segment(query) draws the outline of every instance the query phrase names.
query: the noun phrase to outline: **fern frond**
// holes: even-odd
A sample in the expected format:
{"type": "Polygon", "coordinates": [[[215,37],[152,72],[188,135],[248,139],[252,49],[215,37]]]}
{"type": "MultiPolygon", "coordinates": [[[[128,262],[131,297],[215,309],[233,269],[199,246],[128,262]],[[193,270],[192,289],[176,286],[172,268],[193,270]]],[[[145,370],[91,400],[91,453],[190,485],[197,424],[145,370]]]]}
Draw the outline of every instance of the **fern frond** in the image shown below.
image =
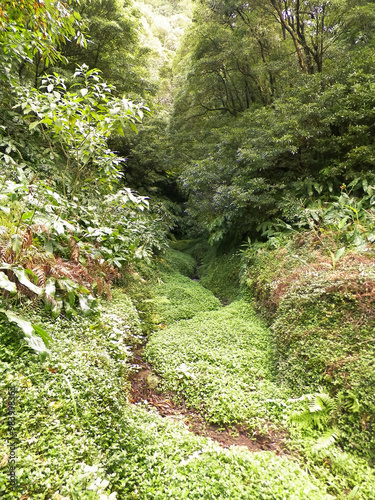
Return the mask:
{"type": "Polygon", "coordinates": [[[71,259],[74,263],[78,264],[79,263],[80,251],[78,246],[74,238],[72,236],[69,241],[69,246],[71,250],[71,259]]]}
{"type": "Polygon", "coordinates": [[[5,261],[6,251],[6,245],[0,245],[0,261],[5,261]]]}
{"type": "Polygon", "coordinates": [[[334,429],[328,429],[317,441],[313,447],[314,452],[315,451],[319,450],[324,449],[332,445],[337,439],[339,435],[339,432],[337,428],[332,428],[334,429]]]}
{"type": "Polygon", "coordinates": [[[31,228],[30,225],[22,235],[22,248],[25,249],[26,249],[32,245],[33,241],[33,233],[31,228]]]}
{"type": "Polygon", "coordinates": [[[47,236],[47,240],[49,240],[50,236],[50,232],[48,227],[43,224],[39,223],[35,223],[30,226],[34,234],[41,234],[45,233],[47,236]]]}
{"type": "Polygon", "coordinates": [[[42,267],[41,266],[37,266],[32,269],[35,275],[37,276],[38,280],[38,286],[43,287],[45,286],[46,282],[46,275],[42,267]]]}
{"type": "Polygon", "coordinates": [[[304,428],[308,428],[313,422],[313,414],[308,411],[303,411],[305,412],[297,413],[293,414],[290,418],[290,420],[302,429],[304,428]]]}
{"type": "Polygon", "coordinates": [[[308,406],[309,406],[309,411],[312,413],[319,412],[323,410],[324,409],[324,405],[319,403],[316,398],[311,402],[310,402],[308,406]]]}
{"type": "Polygon", "coordinates": [[[315,401],[323,408],[330,412],[336,409],[337,407],[337,401],[333,398],[329,396],[329,394],[323,392],[319,392],[321,393],[316,394],[315,401]]]}

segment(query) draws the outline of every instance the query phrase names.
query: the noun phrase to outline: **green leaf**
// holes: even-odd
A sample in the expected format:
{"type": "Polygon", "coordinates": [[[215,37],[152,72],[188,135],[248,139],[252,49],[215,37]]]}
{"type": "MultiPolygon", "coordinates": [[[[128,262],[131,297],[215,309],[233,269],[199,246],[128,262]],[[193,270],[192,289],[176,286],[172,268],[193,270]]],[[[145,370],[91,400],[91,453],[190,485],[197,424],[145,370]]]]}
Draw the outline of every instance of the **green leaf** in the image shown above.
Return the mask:
{"type": "Polygon", "coordinates": [[[350,493],[348,497],[347,496],[348,500],[354,500],[357,496],[357,494],[359,490],[359,485],[356,485],[350,493]]]}
{"type": "Polygon", "coordinates": [[[27,212],[23,213],[22,217],[21,218],[24,222],[24,220],[32,218],[32,217],[34,213],[33,211],[29,211],[31,212],[27,212]]]}
{"type": "Polygon", "coordinates": [[[79,298],[79,305],[81,310],[84,315],[88,315],[90,312],[90,307],[89,303],[88,298],[82,295],[80,295],[79,298]]]}
{"type": "Polygon", "coordinates": [[[12,270],[20,282],[22,284],[28,288],[36,294],[39,295],[41,294],[42,290],[40,287],[32,283],[27,277],[25,269],[21,268],[17,268],[11,267],[12,270]]]}
{"type": "Polygon", "coordinates": [[[135,124],[131,121],[129,121],[129,124],[132,130],[137,134],[138,134],[138,130],[135,124]]]}
{"type": "Polygon", "coordinates": [[[25,339],[29,345],[29,347],[36,351],[37,352],[44,352],[47,350],[45,345],[43,341],[40,337],[33,335],[29,337],[28,337],[25,339]]]}
{"type": "Polygon", "coordinates": [[[338,429],[334,428],[335,429],[328,429],[317,441],[313,447],[313,450],[317,450],[324,449],[332,445],[336,440],[339,434],[338,429]]]}
{"type": "Polygon", "coordinates": [[[75,294],[73,290],[72,290],[68,292],[68,297],[70,306],[73,307],[74,307],[75,303],[75,294]]]}
{"type": "Polygon", "coordinates": [[[335,261],[339,260],[342,256],[344,253],[346,248],[344,247],[343,247],[338,250],[337,251],[335,257],[335,261]]]}
{"type": "Polygon", "coordinates": [[[63,223],[62,224],[61,220],[58,220],[54,221],[53,225],[56,231],[59,235],[64,234],[65,231],[63,223]]]}
{"type": "Polygon", "coordinates": [[[70,301],[66,300],[63,301],[64,306],[64,310],[67,317],[70,318],[71,318],[74,311],[71,304],[70,305],[70,301]]]}
{"type": "Polygon", "coordinates": [[[84,98],[88,93],[88,89],[86,88],[82,88],[80,91],[81,94],[84,98]]]}
{"type": "Polygon", "coordinates": [[[37,122],[34,122],[29,125],[29,129],[30,131],[36,128],[40,122],[36,121],[37,122]]]}
{"type": "Polygon", "coordinates": [[[32,325],[35,332],[38,336],[42,338],[46,346],[48,347],[50,342],[52,342],[52,339],[50,335],[41,327],[37,325],[34,324],[32,325]]]}
{"type": "Polygon", "coordinates": [[[16,323],[26,336],[31,337],[34,333],[34,329],[32,324],[28,321],[27,321],[13,313],[11,311],[1,310],[7,317],[10,322],[12,322],[16,323]]]}
{"type": "Polygon", "coordinates": [[[51,311],[52,317],[56,318],[60,313],[62,309],[63,305],[63,301],[60,299],[55,299],[52,305],[51,311]]]}
{"type": "Polygon", "coordinates": [[[17,234],[13,234],[11,237],[11,247],[13,251],[17,254],[21,251],[22,245],[22,239],[21,235],[17,234]]]}
{"type": "Polygon", "coordinates": [[[53,245],[51,241],[52,240],[48,240],[45,245],[45,248],[46,252],[51,253],[52,255],[53,251],[53,245]]]}
{"type": "Polygon", "coordinates": [[[56,288],[55,283],[55,279],[53,278],[49,278],[48,280],[47,278],[45,289],[45,294],[50,296],[53,297],[55,296],[56,288]]]}
{"type": "Polygon", "coordinates": [[[8,291],[13,294],[17,292],[17,288],[15,283],[10,281],[8,277],[2,272],[0,272],[0,288],[4,289],[8,291]]]}

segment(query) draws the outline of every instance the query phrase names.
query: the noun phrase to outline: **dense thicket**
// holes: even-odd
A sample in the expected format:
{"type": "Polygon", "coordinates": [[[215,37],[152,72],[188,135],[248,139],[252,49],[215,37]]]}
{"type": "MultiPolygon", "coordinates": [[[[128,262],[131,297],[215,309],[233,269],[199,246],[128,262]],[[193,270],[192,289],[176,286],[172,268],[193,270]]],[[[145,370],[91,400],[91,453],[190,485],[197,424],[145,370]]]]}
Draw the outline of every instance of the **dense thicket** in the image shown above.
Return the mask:
{"type": "Polygon", "coordinates": [[[81,14],[70,5],[47,0],[41,3],[36,0],[21,2],[5,1],[0,9],[0,98],[2,105],[0,125],[0,248],[1,318],[16,323],[34,350],[44,352],[48,336],[40,327],[33,326],[11,311],[21,306],[24,296],[45,306],[55,317],[62,312],[69,317],[78,311],[89,313],[95,303],[95,296],[110,295],[109,285],[127,264],[139,259],[147,259],[164,244],[167,227],[162,210],[149,212],[147,199],[136,194],[122,182],[122,165],[126,160],[109,148],[109,139],[134,132],[148,109],[140,99],[145,91],[148,71],[138,54],[148,54],[148,49],[141,48],[138,31],[138,17],[128,9],[115,2],[83,2],[79,4],[81,14]],[[131,91],[137,102],[127,99],[122,90],[131,91]]]}
{"type": "Polygon", "coordinates": [[[253,0],[245,4],[238,2],[197,2],[192,25],[186,36],[175,65],[177,88],[170,134],[172,156],[166,156],[166,160],[174,171],[180,174],[182,185],[189,197],[188,212],[209,232],[212,242],[236,238],[240,240],[246,235],[260,235],[265,226],[278,217],[285,222],[307,227],[302,210],[318,199],[328,202],[340,193],[340,186],[351,184],[360,197],[373,182],[373,117],[374,14],[373,1],[298,2],[253,0]]]}

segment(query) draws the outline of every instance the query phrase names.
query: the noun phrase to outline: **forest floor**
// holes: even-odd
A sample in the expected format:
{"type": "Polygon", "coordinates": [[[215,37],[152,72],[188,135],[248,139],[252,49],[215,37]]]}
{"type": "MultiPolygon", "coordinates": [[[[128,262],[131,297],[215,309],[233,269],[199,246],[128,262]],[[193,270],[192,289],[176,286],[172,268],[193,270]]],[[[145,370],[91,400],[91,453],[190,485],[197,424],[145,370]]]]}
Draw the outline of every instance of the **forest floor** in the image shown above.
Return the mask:
{"type": "Polygon", "coordinates": [[[5,403],[10,385],[16,389],[17,488],[10,492],[6,466],[10,458],[5,441],[0,441],[0,489],[8,500],[165,500],[261,499],[265,500],[374,499],[374,474],[365,461],[353,456],[334,446],[315,454],[311,453],[311,445],[320,435],[315,431],[303,433],[290,424],[290,416],[305,407],[306,401],[276,381],[273,339],[270,331],[257,315],[249,302],[240,298],[225,305],[197,281],[192,279],[195,261],[176,251],[170,263],[167,258],[152,280],[152,292],[147,299],[143,290],[149,286],[140,274],[134,273],[138,300],[129,286],[113,290],[113,301],[100,301],[96,316],[51,319],[39,308],[30,308],[22,313],[35,324],[42,322],[53,338],[48,359],[41,364],[7,332],[0,330],[0,396],[5,403]],[[141,308],[151,306],[153,329],[147,337],[142,330],[141,308]]]}
{"type": "Polygon", "coordinates": [[[238,446],[242,446],[253,452],[264,451],[273,451],[278,455],[283,455],[285,451],[282,446],[284,436],[283,432],[271,431],[266,435],[253,433],[249,436],[249,431],[245,425],[233,425],[230,427],[217,424],[208,424],[198,412],[188,408],[184,402],[177,403],[175,399],[176,395],[172,393],[162,392],[152,385],[152,377],[150,384],[150,375],[152,376],[152,368],[150,364],[143,361],[140,357],[142,350],[138,350],[136,355],[132,362],[133,366],[139,367],[139,371],[131,374],[129,378],[131,385],[130,396],[129,401],[134,404],[140,403],[146,404],[155,409],[161,417],[168,417],[183,424],[188,430],[196,435],[207,437],[218,443],[226,449],[233,445],[238,446]]]}

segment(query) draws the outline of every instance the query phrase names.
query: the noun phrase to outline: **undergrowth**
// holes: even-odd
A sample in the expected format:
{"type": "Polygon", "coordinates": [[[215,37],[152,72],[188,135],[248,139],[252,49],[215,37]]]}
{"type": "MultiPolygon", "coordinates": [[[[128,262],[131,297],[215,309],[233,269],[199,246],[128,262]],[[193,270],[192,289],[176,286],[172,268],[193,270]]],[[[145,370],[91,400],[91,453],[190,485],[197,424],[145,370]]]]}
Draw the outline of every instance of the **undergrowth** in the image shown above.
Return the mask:
{"type": "MultiPolygon", "coordinates": [[[[306,414],[309,400],[317,407],[317,395],[311,394],[318,389],[317,381],[308,380],[308,371],[302,374],[304,364],[298,365],[301,373],[293,372],[293,360],[291,360],[289,377],[283,379],[282,373],[288,372],[288,368],[283,371],[280,365],[279,343],[282,338],[281,334],[273,342],[273,334],[248,303],[242,299],[218,310],[198,312],[192,319],[176,321],[153,334],[146,348],[146,356],[162,379],[162,388],[173,393],[190,407],[201,413],[207,421],[223,427],[245,422],[257,434],[266,433],[272,429],[284,435],[284,446],[305,463],[306,468],[316,477],[323,480],[328,486],[328,491],[337,498],[371,499],[375,486],[375,476],[367,461],[344,451],[335,444],[335,432],[341,436],[342,422],[340,409],[344,408],[347,415],[355,414],[355,394],[349,391],[337,395],[338,403],[316,412],[313,420],[316,424],[303,428],[293,423],[297,414],[306,414]]],[[[275,267],[286,272],[288,266],[280,258],[275,260],[275,267]]],[[[179,308],[183,309],[183,302],[175,302],[175,318],[179,317],[179,308]]],[[[323,400],[335,401],[321,389],[323,400]]],[[[258,267],[272,277],[272,268],[258,267]]],[[[297,327],[292,314],[290,330],[297,327]]],[[[173,281],[168,290],[168,296],[173,296],[173,281]]],[[[284,314],[292,313],[290,303],[284,314]]]]}
{"type": "MultiPolygon", "coordinates": [[[[371,461],[375,459],[375,394],[373,390],[375,378],[373,362],[375,353],[374,336],[375,317],[373,313],[375,276],[372,256],[349,251],[336,262],[334,267],[320,240],[312,233],[298,235],[283,248],[275,249],[260,248],[247,253],[250,266],[247,284],[251,289],[259,307],[271,324],[277,350],[278,381],[287,384],[300,394],[316,391],[321,386],[332,396],[340,399],[335,419],[340,432],[338,439],[342,446],[361,454],[371,461]]],[[[326,236],[326,247],[329,243],[329,236],[326,236]]]]}
{"type": "Polygon", "coordinates": [[[192,320],[180,321],[163,330],[153,334],[146,348],[146,354],[156,371],[163,377],[165,389],[174,391],[181,395],[189,405],[202,412],[208,421],[219,424],[231,424],[242,421],[260,425],[266,420],[282,418],[286,415],[284,406],[280,407],[272,401],[284,396],[284,391],[276,387],[272,360],[273,354],[270,336],[268,331],[257,318],[252,308],[244,302],[235,302],[230,305],[217,311],[199,313],[192,320]]]}
{"type": "Polygon", "coordinates": [[[16,387],[16,408],[15,423],[17,454],[17,488],[13,491],[8,490],[7,449],[4,439],[0,451],[3,457],[0,473],[0,490],[6,491],[7,499],[31,498],[35,500],[71,500],[158,499],[207,499],[220,498],[243,499],[252,498],[275,499],[329,499],[325,486],[302,470],[297,461],[279,457],[267,452],[254,454],[240,448],[225,450],[208,439],[193,436],[181,425],[127,403],[128,387],[127,377],[131,353],[130,345],[144,342],[137,313],[129,298],[120,291],[115,291],[113,303],[99,302],[97,314],[89,318],[77,317],[69,320],[59,317],[53,321],[43,310],[23,313],[32,322],[42,321],[53,339],[48,360],[41,364],[26,344],[19,345],[7,329],[0,331],[2,345],[0,370],[1,428],[3,433],[8,393],[10,386],[16,387]]]}
{"type": "Polygon", "coordinates": [[[168,325],[176,321],[192,318],[201,311],[208,311],[220,308],[220,301],[212,295],[212,293],[202,287],[196,282],[178,273],[170,274],[163,274],[159,281],[155,286],[154,290],[156,297],[154,305],[155,307],[154,322],[156,324],[168,325]]]}
{"type": "MultiPolygon", "coordinates": [[[[223,253],[218,246],[209,246],[205,240],[182,240],[173,242],[172,243],[173,248],[180,251],[174,253],[177,254],[191,256],[197,261],[196,277],[200,279],[200,284],[209,290],[224,303],[228,303],[238,298],[241,294],[239,283],[241,267],[241,255],[237,250],[229,249],[223,253]]],[[[177,266],[173,267],[178,270],[177,266]]]]}

